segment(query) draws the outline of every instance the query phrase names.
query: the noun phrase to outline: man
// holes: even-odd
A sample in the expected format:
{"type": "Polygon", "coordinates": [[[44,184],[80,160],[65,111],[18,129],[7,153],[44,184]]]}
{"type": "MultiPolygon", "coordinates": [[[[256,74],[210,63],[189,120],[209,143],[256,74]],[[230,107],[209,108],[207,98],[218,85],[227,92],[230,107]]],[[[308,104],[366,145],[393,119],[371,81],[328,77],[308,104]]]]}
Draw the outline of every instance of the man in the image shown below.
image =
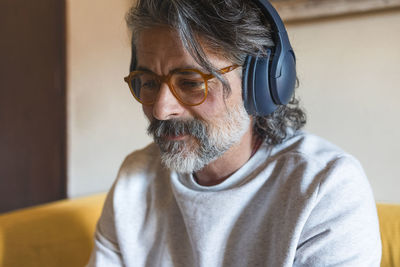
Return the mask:
{"type": "MultiPolygon", "coordinates": [[[[287,49],[283,64],[294,62],[294,55],[278,23],[270,21],[277,19],[265,1],[223,0],[139,0],[126,17],[133,33],[131,74],[125,78],[134,97],[140,102],[149,121],[148,133],[154,137],[154,143],[128,156],[122,165],[117,179],[108,195],[95,235],[95,247],[88,266],[317,266],[379,266],[381,249],[375,203],[367,180],[358,161],[333,145],[315,136],[299,131],[305,123],[305,116],[293,95],[289,103],[273,103],[257,111],[260,92],[250,89],[255,73],[250,62],[264,59],[269,75],[276,69],[273,62],[283,48],[287,49]],[[248,104],[247,97],[259,97],[248,104]]],[[[290,69],[279,70],[280,75],[293,76],[290,69]]],[[[275,100],[281,92],[271,90],[271,94],[275,100]]],[[[289,81],[289,88],[295,84],[289,81]]]]}

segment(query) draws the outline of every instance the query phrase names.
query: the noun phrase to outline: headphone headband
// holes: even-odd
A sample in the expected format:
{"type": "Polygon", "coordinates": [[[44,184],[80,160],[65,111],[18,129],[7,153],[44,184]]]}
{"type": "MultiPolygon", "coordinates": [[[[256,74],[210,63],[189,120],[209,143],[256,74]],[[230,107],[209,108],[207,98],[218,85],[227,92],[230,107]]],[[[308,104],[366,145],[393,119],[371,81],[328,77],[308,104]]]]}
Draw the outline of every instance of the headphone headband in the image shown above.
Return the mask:
{"type": "Polygon", "coordinates": [[[279,32],[286,32],[286,29],[279,15],[276,10],[271,4],[268,0],[257,0],[255,1],[254,1],[259,7],[262,11],[264,15],[268,20],[273,22],[271,26],[272,26],[274,31],[279,32]]]}

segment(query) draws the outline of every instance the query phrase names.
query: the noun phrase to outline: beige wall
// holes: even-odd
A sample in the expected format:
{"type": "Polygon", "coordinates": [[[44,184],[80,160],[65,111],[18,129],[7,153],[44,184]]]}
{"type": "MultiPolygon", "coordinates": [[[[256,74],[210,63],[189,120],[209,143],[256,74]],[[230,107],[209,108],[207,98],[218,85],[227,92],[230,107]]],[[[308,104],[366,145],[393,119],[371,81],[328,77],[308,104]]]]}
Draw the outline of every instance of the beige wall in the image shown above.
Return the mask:
{"type": "Polygon", "coordinates": [[[68,0],[67,5],[67,12],[68,96],[68,195],[72,197],[108,190],[117,173],[120,163],[129,152],[146,144],[150,140],[145,134],[145,120],[140,107],[132,98],[123,78],[127,74],[130,55],[129,38],[124,19],[125,14],[130,4],[130,0],[68,0]]]}
{"type": "Polygon", "coordinates": [[[400,202],[400,178],[399,174],[400,128],[399,120],[400,112],[399,102],[400,98],[400,10],[343,17],[288,25],[288,30],[298,56],[298,66],[300,83],[299,94],[308,113],[308,123],[307,130],[324,137],[356,156],[362,163],[368,176],[377,200],[388,202],[400,202]]]}
{"type": "MultiPolygon", "coordinates": [[[[366,170],[378,201],[400,202],[398,171],[397,165],[399,146],[396,137],[400,137],[400,127],[397,123],[400,109],[396,104],[400,96],[400,11],[394,11],[292,24],[288,24],[288,31],[297,54],[299,74],[301,85],[298,92],[308,112],[309,123],[306,129],[332,141],[359,158],[366,170]]],[[[110,1],[68,0],[68,7],[68,164],[68,194],[72,197],[108,190],[117,173],[118,168],[125,155],[135,149],[145,146],[150,140],[145,134],[146,122],[139,106],[132,98],[127,87],[124,83],[122,77],[127,74],[130,54],[129,45],[129,38],[124,21],[124,15],[130,4],[130,0],[118,0],[110,1]]]]}

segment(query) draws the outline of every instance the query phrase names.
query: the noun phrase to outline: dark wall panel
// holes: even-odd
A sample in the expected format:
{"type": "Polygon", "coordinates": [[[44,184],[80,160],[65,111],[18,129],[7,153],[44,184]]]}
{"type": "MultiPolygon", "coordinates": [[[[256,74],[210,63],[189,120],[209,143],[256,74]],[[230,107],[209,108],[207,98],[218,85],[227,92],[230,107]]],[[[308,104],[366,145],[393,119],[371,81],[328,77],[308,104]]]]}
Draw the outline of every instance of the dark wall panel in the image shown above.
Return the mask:
{"type": "Polygon", "coordinates": [[[7,211],[60,199],[66,197],[66,147],[65,46],[65,2],[53,0],[37,0],[33,1],[13,0],[0,0],[0,212],[7,211]]]}

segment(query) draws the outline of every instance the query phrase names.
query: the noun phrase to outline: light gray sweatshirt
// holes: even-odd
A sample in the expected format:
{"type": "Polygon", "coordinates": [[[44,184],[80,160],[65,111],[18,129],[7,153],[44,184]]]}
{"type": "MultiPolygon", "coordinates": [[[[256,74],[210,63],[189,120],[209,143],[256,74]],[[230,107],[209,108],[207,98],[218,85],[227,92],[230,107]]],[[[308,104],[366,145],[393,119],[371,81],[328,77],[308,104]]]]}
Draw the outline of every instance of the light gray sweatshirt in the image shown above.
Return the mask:
{"type": "Polygon", "coordinates": [[[364,267],[380,265],[381,245],[375,202],[367,179],[358,161],[338,148],[316,136],[300,132],[277,146],[262,145],[251,159],[229,178],[216,186],[205,187],[197,184],[192,175],[181,175],[163,168],[161,164],[158,147],[153,144],[128,156],[122,165],[117,179],[108,195],[95,235],[95,246],[88,266],[143,266],[226,267],[261,266],[279,267],[284,266],[355,266],[364,267]]]}

